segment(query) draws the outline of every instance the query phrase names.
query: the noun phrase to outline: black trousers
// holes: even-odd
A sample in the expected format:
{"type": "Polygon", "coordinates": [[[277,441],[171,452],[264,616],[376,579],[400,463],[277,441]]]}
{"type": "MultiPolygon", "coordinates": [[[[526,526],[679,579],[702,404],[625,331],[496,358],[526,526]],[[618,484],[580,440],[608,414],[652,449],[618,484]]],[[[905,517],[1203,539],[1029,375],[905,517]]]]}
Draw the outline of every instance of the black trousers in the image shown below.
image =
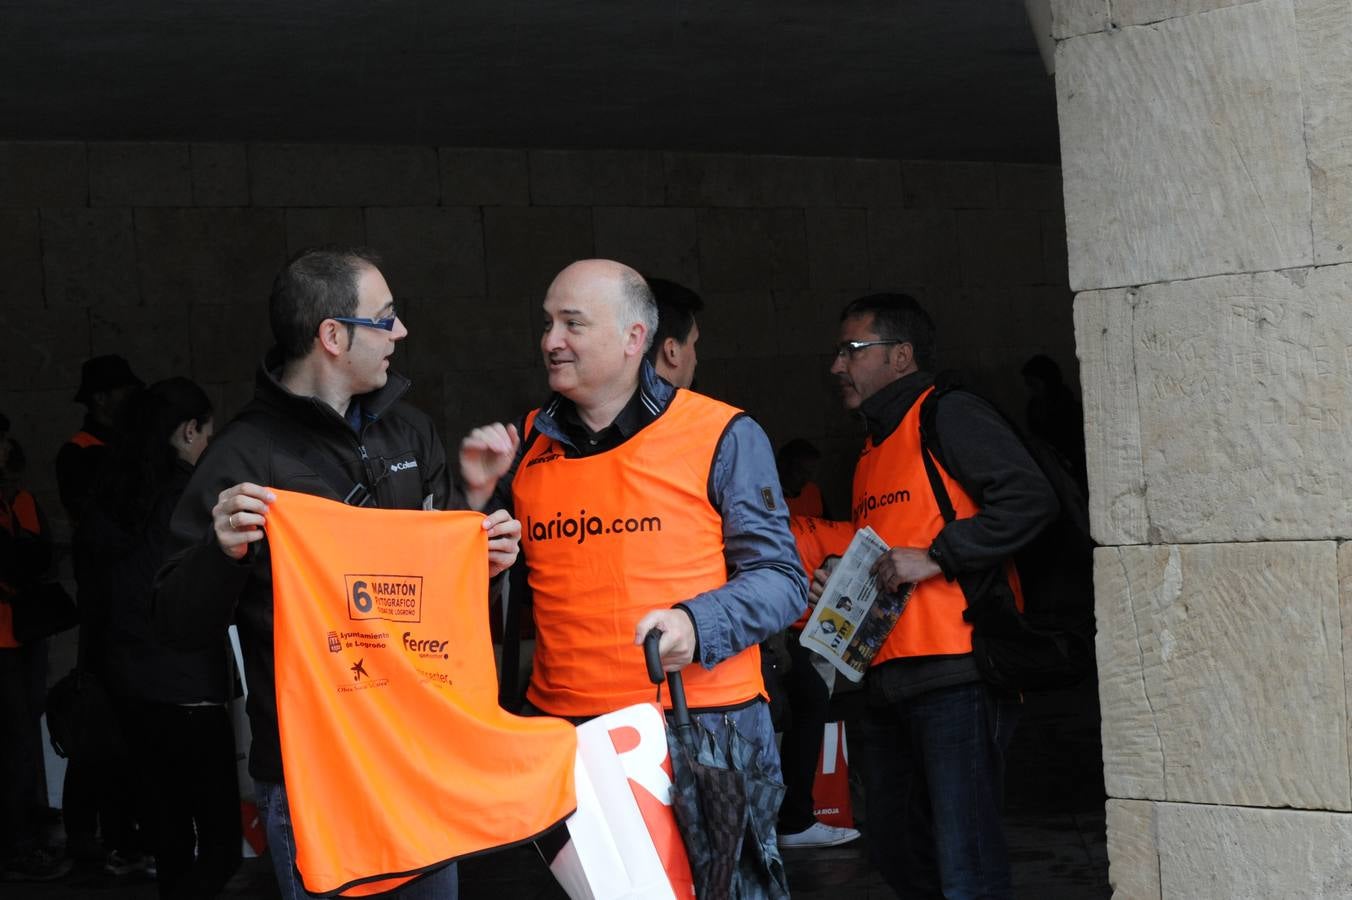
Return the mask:
{"type": "Polygon", "coordinates": [[[241,816],[233,732],[227,707],[135,703],[130,705],[131,738],[146,799],[140,806],[148,845],[156,858],[160,898],[209,898],[217,895],[241,863],[241,816]]]}
{"type": "Polygon", "coordinates": [[[798,632],[792,630],[785,640],[792,665],[781,681],[788,699],[790,722],[782,736],[780,748],[784,782],[786,789],[779,815],[779,833],[792,834],[808,829],[815,821],[812,791],[823,738],[823,731],[830,712],[830,694],[825,682],[811,664],[812,653],[801,646],[798,632]]]}

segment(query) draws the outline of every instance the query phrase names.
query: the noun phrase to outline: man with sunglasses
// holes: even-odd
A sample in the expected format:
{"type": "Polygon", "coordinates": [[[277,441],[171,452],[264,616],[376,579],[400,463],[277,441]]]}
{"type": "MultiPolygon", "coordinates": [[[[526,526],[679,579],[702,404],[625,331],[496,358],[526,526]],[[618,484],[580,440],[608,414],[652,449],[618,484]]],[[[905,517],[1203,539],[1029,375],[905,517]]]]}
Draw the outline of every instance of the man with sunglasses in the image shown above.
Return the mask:
{"type": "MultiPolygon", "coordinates": [[[[174,515],[171,560],[160,574],[155,613],[163,637],[189,647],[222,640],[230,621],[238,623],[249,689],[249,714],[253,740],[249,763],[279,884],[287,897],[307,896],[294,866],[295,845],[289,817],[305,811],[289,810],[283,776],[275,697],[271,569],[264,529],[272,487],[303,492],[352,504],[391,509],[465,509],[464,498],[453,485],[444,447],[428,416],[401,401],[411,382],[390,369],[390,357],[407,334],[374,254],[364,249],[322,248],[302,251],[277,276],[270,299],[270,320],[276,344],[257,371],[254,401],[215,438],[197,466],[174,515]]],[[[508,568],[517,556],[520,523],[501,510],[486,518],[490,575],[508,568]]],[[[454,865],[423,877],[399,892],[405,898],[455,898],[458,887],[454,865]]]]}
{"type": "MultiPolygon", "coordinates": [[[[911,582],[917,586],[866,677],[870,707],[860,726],[871,857],[898,896],[1012,897],[1008,856],[1000,820],[1005,754],[1018,710],[1018,698],[999,695],[983,681],[972,652],[971,626],[962,618],[967,602],[956,578],[982,572],[1018,585],[1007,560],[1054,518],[1058,502],[1044,475],[999,412],[968,392],[944,393],[935,406],[933,441],[939,473],[958,516],[945,525],[921,452],[921,406],[933,386],[934,329],[929,316],[914,298],[903,294],[876,294],[853,300],[841,313],[839,341],[831,368],[845,407],[862,415],[869,432],[855,472],[852,506],[855,527],[871,526],[890,546],[872,570],[881,590],[894,591],[911,582]]],[[[810,593],[820,598],[827,573],[816,572],[810,593]]]]}

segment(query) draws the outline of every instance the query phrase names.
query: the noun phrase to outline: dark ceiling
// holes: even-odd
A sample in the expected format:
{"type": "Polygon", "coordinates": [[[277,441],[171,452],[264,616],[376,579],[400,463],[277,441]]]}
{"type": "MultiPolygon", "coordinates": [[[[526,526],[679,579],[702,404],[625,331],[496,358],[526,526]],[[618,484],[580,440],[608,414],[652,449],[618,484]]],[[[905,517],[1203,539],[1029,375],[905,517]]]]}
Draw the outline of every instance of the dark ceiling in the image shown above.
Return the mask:
{"type": "Polygon", "coordinates": [[[814,155],[1056,162],[1056,99],[1019,0],[493,0],[0,0],[0,139],[303,141],[576,148],[634,148],[814,155]]]}

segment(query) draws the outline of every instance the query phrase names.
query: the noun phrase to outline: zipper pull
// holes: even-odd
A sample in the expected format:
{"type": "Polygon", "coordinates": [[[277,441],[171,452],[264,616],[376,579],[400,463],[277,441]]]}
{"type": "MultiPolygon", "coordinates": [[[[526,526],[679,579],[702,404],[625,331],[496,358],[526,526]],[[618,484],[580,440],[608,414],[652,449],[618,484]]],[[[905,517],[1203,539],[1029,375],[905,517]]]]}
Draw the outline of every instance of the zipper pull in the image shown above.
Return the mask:
{"type": "Polygon", "coordinates": [[[359,451],[361,459],[365,461],[369,459],[366,448],[365,448],[364,444],[359,444],[359,451]]]}

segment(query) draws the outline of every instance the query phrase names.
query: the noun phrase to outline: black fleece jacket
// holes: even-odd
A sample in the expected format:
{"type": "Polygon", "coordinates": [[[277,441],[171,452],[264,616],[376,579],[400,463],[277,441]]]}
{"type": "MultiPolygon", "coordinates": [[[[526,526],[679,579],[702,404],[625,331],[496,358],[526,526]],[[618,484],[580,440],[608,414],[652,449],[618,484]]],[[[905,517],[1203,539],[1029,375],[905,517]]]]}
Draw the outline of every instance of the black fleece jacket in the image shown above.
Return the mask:
{"type": "Polygon", "coordinates": [[[463,497],[453,486],[444,447],[427,415],[400,401],[411,382],[391,370],[385,387],[354,399],[360,406],[361,425],[357,431],[323,401],[290,393],[277,381],[281,364],[274,351],[257,372],[255,400],[213,440],[199,462],[172,519],[168,562],[159,574],[154,617],[161,638],[175,646],[204,646],[220,640],[230,623],[238,624],[249,693],[247,705],[252,733],[250,772],[256,780],[283,781],[275,698],[271,564],[266,540],[257,542],[243,560],[235,563],[218,548],[210,513],[223,489],[244,481],[339,500],[351,485],[335,486],[326,471],[336,466],[353,485],[360,480],[371,493],[376,507],[388,509],[465,509],[463,497]]]}

